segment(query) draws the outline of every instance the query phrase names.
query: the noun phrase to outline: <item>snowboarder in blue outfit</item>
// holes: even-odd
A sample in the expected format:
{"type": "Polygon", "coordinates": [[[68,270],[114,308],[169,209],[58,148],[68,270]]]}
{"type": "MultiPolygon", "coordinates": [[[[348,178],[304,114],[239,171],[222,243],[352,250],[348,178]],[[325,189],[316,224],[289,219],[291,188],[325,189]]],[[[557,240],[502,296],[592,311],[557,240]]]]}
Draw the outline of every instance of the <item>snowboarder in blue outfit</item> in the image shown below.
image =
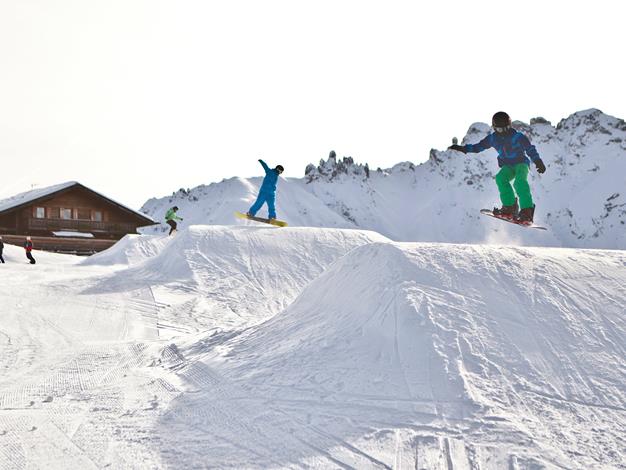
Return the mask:
{"type": "Polygon", "coordinates": [[[498,153],[498,162],[500,169],[495,178],[499,190],[502,208],[494,208],[493,214],[505,218],[514,219],[523,224],[532,225],[535,207],[527,179],[531,160],[535,165],[539,174],[545,173],[546,168],[535,147],[526,136],[511,127],[511,119],[507,113],[500,111],[493,115],[492,122],[493,132],[476,144],[459,145],[455,144],[448,148],[465,153],[477,153],[490,148],[495,148],[498,153]],[[510,181],[514,181],[512,186],[510,181]]]}
{"type": "Polygon", "coordinates": [[[282,165],[278,165],[272,169],[261,159],[258,160],[264,169],[266,174],[262,183],[257,199],[253,205],[251,206],[246,215],[254,217],[265,202],[268,206],[268,218],[271,220],[276,219],[275,201],[276,197],[276,188],[279,175],[283,173],[284,169],[282,165]]]}

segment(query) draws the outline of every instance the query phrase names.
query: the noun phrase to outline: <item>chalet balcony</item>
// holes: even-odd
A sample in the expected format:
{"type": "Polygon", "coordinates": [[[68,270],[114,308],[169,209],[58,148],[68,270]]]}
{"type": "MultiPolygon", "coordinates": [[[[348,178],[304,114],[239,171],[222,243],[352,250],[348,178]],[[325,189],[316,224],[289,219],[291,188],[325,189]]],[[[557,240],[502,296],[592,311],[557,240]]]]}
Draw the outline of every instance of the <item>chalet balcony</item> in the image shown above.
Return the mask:
{"type": "Polygon", "coordinates": [[[109,222],[85,220],[67,219],[29,218],[26,223],[29,231],[61,231],[66,230],[95,233],[110,233],[117,234],[136,233],[137,224],[118,222],[109,222]]]}

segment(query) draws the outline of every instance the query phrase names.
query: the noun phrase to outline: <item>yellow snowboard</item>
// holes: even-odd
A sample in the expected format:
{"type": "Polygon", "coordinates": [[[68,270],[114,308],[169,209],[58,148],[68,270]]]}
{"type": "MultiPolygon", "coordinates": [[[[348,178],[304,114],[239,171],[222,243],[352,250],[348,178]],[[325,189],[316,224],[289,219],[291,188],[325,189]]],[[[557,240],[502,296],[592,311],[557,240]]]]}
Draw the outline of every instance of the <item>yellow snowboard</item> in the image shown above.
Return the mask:
{"type": "Polygon", "coordinates": [[[239,212],[235,212],[236,217],[255,221],[273,225],[280,227],[286,227],[287,223],[283,221],[275,219],[271,220],[270,219],[253,216],[249,216],[243,213],[239,212]]]}

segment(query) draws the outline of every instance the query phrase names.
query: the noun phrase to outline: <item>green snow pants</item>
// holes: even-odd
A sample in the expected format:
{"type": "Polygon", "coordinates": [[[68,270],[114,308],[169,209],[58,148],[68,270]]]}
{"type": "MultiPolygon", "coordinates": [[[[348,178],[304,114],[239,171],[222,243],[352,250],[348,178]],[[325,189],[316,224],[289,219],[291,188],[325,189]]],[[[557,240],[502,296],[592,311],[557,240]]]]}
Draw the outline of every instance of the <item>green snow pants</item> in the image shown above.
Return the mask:
{"type": "Polygon", "coordinates": [[[515,194],[517,194],[520,209],[529,208],[534,206],[528,181],[529,165],[525,163],[520,163],[515,165],[506,165],[501,168],[495,178],[498,189],[500,194],[500,198],[503,206],[509,206],[515,204],[515,194]],[[510,184],[513,179],[513,185],[510,184]]]}

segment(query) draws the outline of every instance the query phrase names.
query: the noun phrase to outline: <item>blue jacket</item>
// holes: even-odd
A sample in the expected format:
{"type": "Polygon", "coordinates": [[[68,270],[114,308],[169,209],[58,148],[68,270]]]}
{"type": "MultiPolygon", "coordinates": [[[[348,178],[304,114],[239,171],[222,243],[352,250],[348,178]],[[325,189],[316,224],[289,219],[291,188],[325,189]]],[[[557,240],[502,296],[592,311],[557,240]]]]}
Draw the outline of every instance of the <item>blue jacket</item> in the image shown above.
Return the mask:
{"type": "Polygon", "coordinates": [[[276,192],[276,188],[279,175],[278,171],[274,169],[269,168],[267,164],[263,160],[259,159],[259,161],[263,167],[265,171],[266,175],[264,179],[260,189],[260,193],[267,194],[273,194],[276,192]]]}
{"type": "Polygon", "coordinates": [[[498,163],[500,167],[507,165],[515,165],[521,163],[530,164],[530,161],[536,162],[540,157],[535,147],[524,134],[512,129],[509,132],[503,135],[493,132],[476,144],[468,144],[464,146],[466,152],[471,153],[477,153],[490,148],[495,148],[498,153],[498,163]]]}

